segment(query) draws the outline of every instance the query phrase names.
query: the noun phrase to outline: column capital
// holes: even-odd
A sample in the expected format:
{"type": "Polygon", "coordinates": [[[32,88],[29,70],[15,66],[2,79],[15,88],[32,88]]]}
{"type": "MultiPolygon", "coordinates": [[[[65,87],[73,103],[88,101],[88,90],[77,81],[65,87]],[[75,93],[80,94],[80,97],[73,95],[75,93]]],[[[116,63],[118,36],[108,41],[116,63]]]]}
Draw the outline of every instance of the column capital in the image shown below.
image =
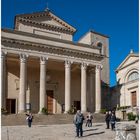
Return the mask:
{"type": "Polygon", "coordinates": [[[28,57],[28,55],[26,54],[21,54],[19,55],[20,57],[20,62],[25,63],[26,63],[26,61],[28,57]]]}
{"type": "Polygon", "coordinates": [[[65,66],[66,68],[70,68],[72,63],[70,60],[65,60],[65,66]]]}
{"type": "Polygon", "coordinates": [[[100,70],[104,67],[102,65],[96,65],[96,70],[100,70]]]}
{"type": "Polygon", "coordinates": [[[46,64],[46,61],[49,59],[46,57],[42,57],[41,55],[40,60],[40,64],[46,64]]]}
{"type": "Polygon", "coordinates": [[[88,65],[87,63],[81,63],[81,68],[86,70],[88,65]]]}
{"type": "Polygon", "coordinates": [[[5,57],[7,54],[7,52],[3,51],[1,51],[1,58],[5,58],[5,57]]]}

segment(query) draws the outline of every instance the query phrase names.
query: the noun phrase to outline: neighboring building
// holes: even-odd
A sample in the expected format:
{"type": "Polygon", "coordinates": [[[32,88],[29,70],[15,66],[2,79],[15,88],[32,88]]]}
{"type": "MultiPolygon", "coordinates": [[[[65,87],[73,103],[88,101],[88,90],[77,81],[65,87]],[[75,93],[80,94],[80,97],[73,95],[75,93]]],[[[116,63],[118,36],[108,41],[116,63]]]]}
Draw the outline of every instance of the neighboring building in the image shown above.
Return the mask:
{"type": "Polygon", "coordinates": [[[1,51],[1,64],[2,80],[1,84],[2,98],[2,107],[7,109],[9,113],[22,113],[31,108],[32,113],[41,113],[42,108],[47,108],[49,113],[57,113],[68,112],[73,104],[78,109],[80,109],[84,112],[88,111],[93,112],[100,112],[101,108],[107,107],[107,96],[109,92],[109,41],[108,37],[99,33],[92,31],[90,31],[85,35],[76,43],[73,42],[73,36],[76,30],[76,29],[55,15],[51,11],[47,10],[46,11],[29,14],[16,15],[15,20],[15,29],[2,29],[1,34],[1,51]]]}
{"type": "Polygon", "coordinates": [[[117,83],[118,84],[110,89],[111,95],[111,106],[114,107],[120,106],[121,107],[127,106],[134,107],[138,107],[139,105],[139,57],[138,53],[134,53],[132,49],[130,52],[130,53],[119,66],[116,70],[117,83]]]}

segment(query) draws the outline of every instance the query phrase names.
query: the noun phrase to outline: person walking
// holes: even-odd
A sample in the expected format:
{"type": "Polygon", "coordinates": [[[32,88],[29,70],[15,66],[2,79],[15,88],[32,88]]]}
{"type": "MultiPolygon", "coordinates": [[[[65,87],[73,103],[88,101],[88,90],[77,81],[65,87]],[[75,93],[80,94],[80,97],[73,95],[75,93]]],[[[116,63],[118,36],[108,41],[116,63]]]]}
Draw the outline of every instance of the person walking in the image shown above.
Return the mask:
{"type": "Polygon", "coordinates": [[[81,136],[82,138],[83,134],[83,130],[82,126],[83,126],[84,117],[80,110],[78,110],[74,117],[74,123],[76,127],[76,137],[80,137],[81,136]]]}
{"type": "Polygon", "coordinates": [[[93,117],[91,113],[89,112],[86,118],[86,126],[91,127],[92,127],[92,121],[93,117]]]}
{"type": "Polygon", "coordinates": [[[107,128],[106,126],[106,129],[109,129],[109,125],[111,116],[111,113],[110,112],[106,112],[105,119],[107,128]]]}
{"type": "Polygon", "coordinates": [[[111,125],[111,129],[114,130],[115,128],[116,121],[116,117],[114,113],[112,113],[111,116],[110,121],[111,125]]]}
{"type": "Polygon", "coordinates": [[[87,114],[86,119],[86,126],[85,124],[86,128],[88,126],[89,128],[89,116],[87,114]]]}
{"type": "Polygon", "coordinates": [[[30,112],[30,114],[26,114],[27,117],[26,118],[28,125],[29,129],[31,127],[33,119],[33,116],[30,112]]]}
{"type": "Polygon", "coordinates": [[[93,116],[89,111],[89,127],[92,127],[92,124],[93,116]]]}

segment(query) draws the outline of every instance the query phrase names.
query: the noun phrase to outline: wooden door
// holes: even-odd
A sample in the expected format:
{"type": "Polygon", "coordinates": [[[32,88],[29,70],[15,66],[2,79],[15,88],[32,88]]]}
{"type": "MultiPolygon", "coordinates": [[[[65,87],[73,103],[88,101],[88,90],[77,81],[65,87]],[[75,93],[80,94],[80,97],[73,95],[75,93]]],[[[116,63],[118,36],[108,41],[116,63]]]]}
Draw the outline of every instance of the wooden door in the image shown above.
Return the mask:
{"type": "Polygon", "coordinates": [[[81,102],[79,101],[74,101],[74,107],[76,107],[76,110],[80,110],[81,108],[81,102]]]}
{"type": "Polygon", "coordinates": [[[6,102],[6,108],[8,112],[8,113],[15,114],[16,112],[16,99],[7,99],[6,102]]]}
{"type": "Polygon", "coordinates": [[[136,91],[132,92],[131,93],[132,105],[132,106],[136,106],[137,105],[136,101],[137,101],[136,95],[136,91]]]}
{"type": "Polygon", "coordinates": [[[48,113],[53,113],[53,90],[47,90],[47,105],[48,113]]]}

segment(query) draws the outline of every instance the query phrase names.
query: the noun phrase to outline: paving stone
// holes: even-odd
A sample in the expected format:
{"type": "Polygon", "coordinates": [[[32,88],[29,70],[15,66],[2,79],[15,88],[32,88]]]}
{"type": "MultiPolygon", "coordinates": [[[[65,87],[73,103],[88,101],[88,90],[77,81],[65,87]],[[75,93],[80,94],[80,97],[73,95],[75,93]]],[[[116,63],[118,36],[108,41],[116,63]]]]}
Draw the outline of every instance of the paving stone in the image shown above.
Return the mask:
{"type": "MultiPolygon", "coordinates": [[[[86,140],[111,140],[115,139],[115,131],[111,131],[111,129],[106,129],[106,127],[105,123],[93,123],[93,126],[91,127],[85,127],[85,124],[83,124],[83,130],[84,130],[82,138],[76,138],[75,136],[76,134],[75,129],[76,131],[74,124],[66,124],[48,125],[34,125],[30,128],[27,128],[29,127],[25,125],[15,126],[2,126],[1,129],[1,135],[2,133],[1,139],[4,140],[81,140],[79,139],[86,140]]],[[[130,123],[134,124],[134,122],[120,122],[123,123],[130,123]]],[[[137,124],[137,129],[138,129],[138,125],[137,124]]],[[[137,131],[137,136],[138,134],[138,130],[137,131]]]]}

